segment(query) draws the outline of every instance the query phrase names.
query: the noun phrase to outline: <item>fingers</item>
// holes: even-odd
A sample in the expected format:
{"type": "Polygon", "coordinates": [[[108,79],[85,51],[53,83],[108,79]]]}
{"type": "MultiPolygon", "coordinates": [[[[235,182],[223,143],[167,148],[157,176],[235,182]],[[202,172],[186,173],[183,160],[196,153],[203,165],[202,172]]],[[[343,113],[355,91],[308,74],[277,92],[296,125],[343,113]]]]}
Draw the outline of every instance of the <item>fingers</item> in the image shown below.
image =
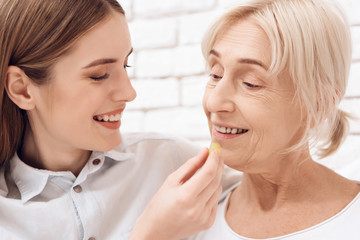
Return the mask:
{"type": "Polygon", "coordinates": [[[220,176],[221,178],[222,167],[223,169],[223,164],[219,157],[217,152],[216,151],[212,151],[209,156],[208,158],[201,168],[184,184],[184,187],[188,189],[186,190],[191,192],[194,194],[199,195],[204,189],[208,187],[208,186],[213,180],[213,179],[217,177],[220,170],[220,176]]]}
{"type": "Polygon", "coordinates": [[[205,148],[201,151],[200,151],[198,155],[190,159],[186,162],[180,167],[172,174],[175,179],[175,181],[179,183],[180,184],[182,184],[189,180],[204,164],[208,156],[209,152],[207,148],[205,148]]]}
{"type": "Polygon", "coordinates": [[[209,209],[214,207],[218,205],[219,198],[222,192],[222,187],[219,185],[211,196],[206,204],[205,208],[209,209]]]}
{"type": "MultiPolygon", "coordinates": [[[[215,199],[216,201],[211,210],[210,215],[208,218],[208,221],[206,227],[209,228],[212,226],[216,218],[217,214],[218,204],[218,200],[219,196],[216,198],[215,199]]],[[[220,189],[220,194],[222,191],[222,189],[220,189]]]]}
{"type": "Polygon", "coordinates": [[[204,226],[206,229],[211,227],[213,224],[215,220],[217,211],[218,204],[218,200],[222,192],[222,188],[223,187],[219,186],[206,204],[202,210],[202,215],[203,213],[202,219],[206,220],[205,221],[204,226]]]}
{"type": "Polygon", "coordinates": [[[203,190],[199,195],[199,198],[201,202],[207,203],[212,196],[218,191],[219,187],[221,187],[221,180],[223,173],[224,165],[220,163],[220,164],[216,172],[216,174],[214,178],[212,180],[203,190]]]}

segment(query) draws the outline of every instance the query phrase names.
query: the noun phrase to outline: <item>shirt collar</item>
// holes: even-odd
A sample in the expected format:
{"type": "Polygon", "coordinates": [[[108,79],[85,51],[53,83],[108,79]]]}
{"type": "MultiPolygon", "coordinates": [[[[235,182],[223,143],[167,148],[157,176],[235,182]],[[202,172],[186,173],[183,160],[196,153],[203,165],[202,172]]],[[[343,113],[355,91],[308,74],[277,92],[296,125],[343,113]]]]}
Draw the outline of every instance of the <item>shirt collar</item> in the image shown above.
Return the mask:
{"type": "Polygon", "coordinates": [[[0,196],[6,197],[6,196],[8,193],[8,189],[5,178],[5,168],[3,165],[0,169],[0,196]]]}
{"type": "Polygon", "coordinates": [[[113,150],[105,152],[93,152],[93,154],[102,153],[106,157],[116,161],[125,161],[131,159],[134,155],[134,153],[128,152],[125,151],[125,146],[122,144],[120,144],[120,145],[113,149],[113,150]]]}
{"type": "MultiPolygon", "coordinates": [[[[11,176],[20,192],[21,196],[21,201],[24,203],[28,201],[34,197],[40,194],[44,189],[50,177],[75,177],[71,172],[56,172],[34,168],[28,165],[21,161],[16,153],[10,161],[10,172],[11,176]]],[[[94,159],[101,159],[103,163],[105,159],[110,159],[116,161],[125,161],[130,159],[135,155],[132,153],[124,152],[123,153],[124,149],[123,145],[120,145],[114,149],[110,151],[104,152],[94,151],[91,155],[88,162],[85,166],[76,180],[76,183],[82,182],[86,179],[88,175],[98,170],[102,165],[102,164],[96,167],[90,165],[94,159]]],[[[5,174],[0,174],[0,177],[5,174]]],[[[2,190],[6,191],[7,189],[2,190]]],[[[0,182],[2,181],[0,178],[0,182]]]]}
{"type": "Polygon", "coordinates": [[[105,158],[120,162],[121,161],[125,161],[130,159],[134,157],[134,153],[128,152],[125,151],[125,146],[122,144],[120,144],[120,145],[109,151],[103,152],[97,151],[93,151],[89,158],[87,165],[90,165],[93,160],[98,159],[102,160],[103,162],[105,159],[105,158]]]}
{"type": "Polygon", "coordinates": [[[44,170],[36,169],[26,164],[20,160],[16,153],[10,161],[10,172],[11,176],[15,183],[21,195],[21,201],[24,203],[42,192],[48,180],[49,175],[49,171],[44,170]]]}
{"type": "Polygon", "coordinates": [[[134,155],[133,153],[123,152],[124,149],[122,145],[121,145],[116,148],[110,151],[105,152],[93,151],[89,158],[88,162],[84,167],[77,178],[74,184],[80,184],[86,180],[89,175],[99,170],[103,165],[105,161],[105,159],[108,159],[112,161],[118,161],[116,162],[125,161],[131,159],[134,155]],[[100,160],[100,163],[95,165],[93,163],[96,159],[100,160]]]}

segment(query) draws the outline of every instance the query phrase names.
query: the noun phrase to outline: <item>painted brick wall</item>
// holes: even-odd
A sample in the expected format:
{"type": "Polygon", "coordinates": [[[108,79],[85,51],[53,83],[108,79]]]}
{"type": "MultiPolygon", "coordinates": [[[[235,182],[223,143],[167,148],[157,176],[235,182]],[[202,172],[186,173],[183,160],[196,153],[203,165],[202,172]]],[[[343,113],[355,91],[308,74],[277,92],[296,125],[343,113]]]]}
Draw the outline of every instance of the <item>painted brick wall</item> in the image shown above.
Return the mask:
{"type": "MultiPolygon", "coordinates": [[[[205,64],[200,51],[200,43],[204,32],[212,21],[228,8],[242,0],[119,0],[126,10],[135,52],[130,59],[130,63],[133,67],[129,71],[134,86],[138,95],[136,100],[129,104],[123,118],[122,132],[158,132],[186,137],[206,146],[209,142],[209,136],[206,119],[201,106],[202,97],[207,77],[204,71],[205,64]]],[[[346,98],[340,106],[360,118],[360,13],[360,0],[337,0],[342,4],[348,15],[352,25],[353,43],[353,63],[346,98]]],[[[360,161],[360,144],[360,121],[351,121],[351,131],[350,136],[337,154],[328,160],[329,164],[336,166],[340,164],[333,159],[346,158],[350,153],[357,156],[360,161]]]]}

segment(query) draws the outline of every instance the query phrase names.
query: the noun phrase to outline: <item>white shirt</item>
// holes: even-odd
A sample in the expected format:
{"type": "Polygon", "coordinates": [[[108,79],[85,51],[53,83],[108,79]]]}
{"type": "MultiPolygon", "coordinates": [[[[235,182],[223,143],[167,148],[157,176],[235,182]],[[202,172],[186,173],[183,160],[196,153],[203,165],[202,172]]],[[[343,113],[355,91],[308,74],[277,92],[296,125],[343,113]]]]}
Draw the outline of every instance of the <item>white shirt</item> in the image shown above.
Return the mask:
{"type": "MultiPolygon", "coordinates": [[[[294,233],[272,238],[266,238],[266,240],[360,240],[360,192],[343,210],[334,216],[312,227],[294,233]]],[[[214,225],[209,230],[201,232],[192,238],[190,240],[256,240],[254,239],[241,236],[234,232],[229,226],[226,221],[225,216],[230,194],[230,189],[225,199],[220,202],[217,212],[217,216],[214,225]]]]}
{"type": "MultiPolygon", "coordinates": [[[[33,168],[23,163],[16,154],[10,161],[10,167],[6,172],[2,169],[0,175],[0,238],[9,240],[16,239],[52,240],[57,239],[104,239],[108,240],[115,239],[119,240],[128,238],[136,220],[168,175],[190,158],[196,155],[200,149],[188,141],[152,134],[132,134],[123,137],[123,143],[113,150],[108,152],[93,152],[88,161],[77,178],[70,172],[55,172],[33,168]]],[[[240,180],[230,177],[229,181],[233,183],[240,180]]],[[[223,183],[225,188],[230,184],[223,183]]]]}

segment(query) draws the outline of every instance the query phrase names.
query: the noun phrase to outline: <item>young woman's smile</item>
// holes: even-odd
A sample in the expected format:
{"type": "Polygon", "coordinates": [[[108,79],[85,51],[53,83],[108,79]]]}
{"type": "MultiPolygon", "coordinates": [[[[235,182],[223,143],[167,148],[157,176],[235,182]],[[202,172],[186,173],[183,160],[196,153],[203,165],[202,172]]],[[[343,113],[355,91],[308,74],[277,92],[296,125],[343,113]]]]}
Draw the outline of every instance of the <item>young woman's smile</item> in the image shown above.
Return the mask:
{"type": "Polygon", "coordinates": [[[112,129],[117,129],[119,128],[121,124],[121,120],[122,114],[125,108],[124,106],[124,108],[113,111],[107,113],[101,114],[94,116],[94,120],[101,125],[107,128],[112,129]]]}
{"type": "Polygon", "coordinates": [[[51,78],[48,84],[36,87],[36,106],[29,114],[34,123],[33,127],[35,138],[47,142],[48,146],[53,146],[61,151],[82,151],[86,150],[105,151],[109,150],[120,144],[121,136],[119,129],[121,125],[121,118],[127,102],[131,101],[137,96],[127,75],[128,57],[132,51],[130,36],[125,17],[121,14],[115,14],[100,23],[78,40],[69,53],[63,57],[54,65],[51,78]]]}

